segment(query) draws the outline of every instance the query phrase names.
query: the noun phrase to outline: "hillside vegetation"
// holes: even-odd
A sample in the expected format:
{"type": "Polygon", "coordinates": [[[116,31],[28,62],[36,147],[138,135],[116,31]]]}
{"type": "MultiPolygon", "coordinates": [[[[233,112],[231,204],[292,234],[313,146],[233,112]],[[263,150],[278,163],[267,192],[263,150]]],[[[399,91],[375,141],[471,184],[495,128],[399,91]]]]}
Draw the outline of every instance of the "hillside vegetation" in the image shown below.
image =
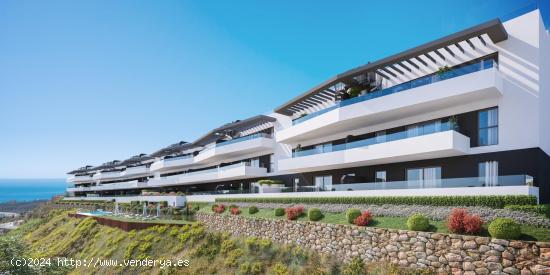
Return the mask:
{"type": "Polygon", "coordinates": [[[146,230],[125,232],[121,230],[101,225],[91,218],[84,219],[70,218],[67,211],[54,210],[42,217],[29,220],[23,226],[0,239],[0,272],[9,271],[15,274],[189,274],[407,274],[420,274],[422,270],[407,270],[384,264],[375,264],[364,267],[360,261],[354,261],[349,264],[342,264],[331,258],[308,251],[296,246],[282,246],[274,244],[267,240],[252,238],[235,238],[226,233],[207,233],[201,224],[177,226],[168,225],[152,227],[146,230]],[[31,268],[25,267],[16,268],[9,265],[8,260],[14,257],[50,258],[61,257],[92,261],[96,259],[117,259],[119,267],[107,266],[85,267],[76,268],[66,267],[57,267],[52,259],[52,266],[36,267],[31,268]],[[188,266],[168,267],[130,267],[124,265],[123,260],[138,260],[150,259],[161,260],[170,260],[174,263],[187,260],[188,266]]]}

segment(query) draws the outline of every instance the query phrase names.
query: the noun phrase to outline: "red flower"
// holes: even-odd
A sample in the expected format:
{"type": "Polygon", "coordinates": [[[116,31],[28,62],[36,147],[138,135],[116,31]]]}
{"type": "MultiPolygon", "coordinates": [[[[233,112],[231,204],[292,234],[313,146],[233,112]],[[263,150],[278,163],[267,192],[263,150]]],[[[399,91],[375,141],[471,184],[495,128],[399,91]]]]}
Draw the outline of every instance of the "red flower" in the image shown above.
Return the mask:
{"type": "Polygon", "coordinates": [[[358,226],[366,226],[371,222],[372,218],[370,211],[364,211],[363,213],[354,220],[354,224],[358,226]]]}
{"type": "Polygon", "coordinates": [[[474,234],[479,232],[484,221],[477,215],[469,214],[467,209],[459,208],[454,208],[451,212],[447,220],[447,225],[450,232],[457,233],[465,233],[474,234]]]}
{"type": "Polygon", "coordinates": [[[214,212],[220,214],[224,212],[225,210],[225,205],[222,204],[218,205],[218,206],[214,208],[214,212]]]}
{"type": "Polygon", "coordinates": [[[289,207],[285,209],[285,212],[288,220],[293,220],[297,219],[300,215],[302,215],[304,211],[304,207],[302,206],[296,206],[292,207],[289,207]]]}
{"type": "Polygon", "coordinates": [[[239,215],[241,212],[241,210],[239,208],[235,207],[236,208],[231,208],[231,214],[235,215],[239,215]]]}

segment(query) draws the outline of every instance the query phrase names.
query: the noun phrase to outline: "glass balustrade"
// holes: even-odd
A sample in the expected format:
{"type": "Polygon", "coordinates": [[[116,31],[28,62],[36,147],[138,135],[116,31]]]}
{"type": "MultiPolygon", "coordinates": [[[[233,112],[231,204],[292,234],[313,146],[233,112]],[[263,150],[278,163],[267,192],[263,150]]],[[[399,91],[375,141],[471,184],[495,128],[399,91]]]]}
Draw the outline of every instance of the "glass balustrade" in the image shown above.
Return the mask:
{"type": "Polygon", "coordinates": [[[484,59],[472,64],[463,65],[453,68],[448,71],[440,73],[436,73],[397,85],[365,94],[352,98],[343,100],[330,107],[312,113],[294,120],[293,121],[293,125],[295,125],[330,111],[338,108],[373,99],[407,90],[418,87],[465,75],[494,67],[497,63],[491,58],[487,59],[484,59]]]}
{"type": "Polygon", "coordinates": [[[254,134],[236,138],[218,143],[214,146],[219,147],[240,142],[244,141],[258,138],[262,137],[267,138],[271,138],[271,135],[266,133],[256,133],[254,134]]]}
{"type": "Polygon", "coordinates": [[[351,142],[329,146],[328,147],[316,148],[305,150],[293,151],[293,157],[299,157],[344,150],[368,146],[387,142],[394,141],[420,136],[441,132],[448,131],[453,129],[453,125],[449,122],[442,122],[444,123],[437,124],[430,128],[423,128],[423,130],[413,131],[405,130],[398,132],[384,135],[351,142]]]}

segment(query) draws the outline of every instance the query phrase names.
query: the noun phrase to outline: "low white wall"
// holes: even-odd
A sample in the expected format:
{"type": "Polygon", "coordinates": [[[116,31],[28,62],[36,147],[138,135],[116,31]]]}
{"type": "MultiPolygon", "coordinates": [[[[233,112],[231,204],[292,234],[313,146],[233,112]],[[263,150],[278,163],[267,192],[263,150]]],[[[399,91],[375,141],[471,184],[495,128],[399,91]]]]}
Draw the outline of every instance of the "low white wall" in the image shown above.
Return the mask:
{"type": "Polygon", "coordinates": [[[480,196],[487,195],[533,195],[539,198],[539,188],[530,186],[500,186],[496,187],[473,187],[451,188],[435,188],[413,189],[376,190],[339,191],[315,192],[299,192],[277,193],[261,193],[239,194],[202,195],[194,195],[186,197],[189,202],[214,202],[216,198],[248,198],[271,197],[347,197],[370,196],[461,196],[476,195],[480,196]]]}
{"type": "Polygon", "coordinates": [[[167,201],[170,206],[175,207],[181,207],[185,206],[185,202],[186,200],[185,196],[130,196],[126,197],[65,197],[64,200],[85,201],[110,201],[114,199],[116,202],[123,203],[129,203],[133,201],[141,201],[158,202],[167,201]]]}

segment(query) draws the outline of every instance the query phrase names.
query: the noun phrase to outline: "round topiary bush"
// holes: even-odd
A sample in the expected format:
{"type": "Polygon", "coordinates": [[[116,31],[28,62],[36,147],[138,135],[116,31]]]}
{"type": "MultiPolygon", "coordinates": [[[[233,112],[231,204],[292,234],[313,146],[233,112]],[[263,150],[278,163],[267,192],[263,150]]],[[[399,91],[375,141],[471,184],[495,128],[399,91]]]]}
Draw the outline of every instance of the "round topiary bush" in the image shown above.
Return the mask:
{"type": "Polygon", "coordinates": [[[281,216],[285,215],[285,210],[282,208],[276,208],[275,211],[275,216],[281,216]]]}
{"type": "Polygon", "coordinates": [[[312,208],[308,210],[308,217],[310,221],[318,221],[322,219],[323,217],[323,215],[320,209],[316,208],[312,208]]]}
{"type": "Polygon", "coordinates": [[[517,239],[521,234],[521,229],[519,225],[513,219],[509,218],[497,218],[491,222],[488,228],[489,233],[493,238],[504,239],[517,239]]]}
{"type": "Polygon", "coordinates": [[[254,214],[260,211],[259,210],[256,206],[252,206],[250,207],[249,208],[249,214],[254,214]]]}
{"type": "Polygon", "coordinates": [[[413,214],[408,218],[407,222],[407,226],[409,230],[418,231],[427,231],[430,225],[429,222],[428,218],[421,214],[413,214]]]}
{"type": "Polygon", "coordinates": [[[361,215],[361,211],[359,209],[353,208],[348,208],[346,212],[346,216],[348,223],[353,224],[356,218],[360,216],[361,215]]]}

